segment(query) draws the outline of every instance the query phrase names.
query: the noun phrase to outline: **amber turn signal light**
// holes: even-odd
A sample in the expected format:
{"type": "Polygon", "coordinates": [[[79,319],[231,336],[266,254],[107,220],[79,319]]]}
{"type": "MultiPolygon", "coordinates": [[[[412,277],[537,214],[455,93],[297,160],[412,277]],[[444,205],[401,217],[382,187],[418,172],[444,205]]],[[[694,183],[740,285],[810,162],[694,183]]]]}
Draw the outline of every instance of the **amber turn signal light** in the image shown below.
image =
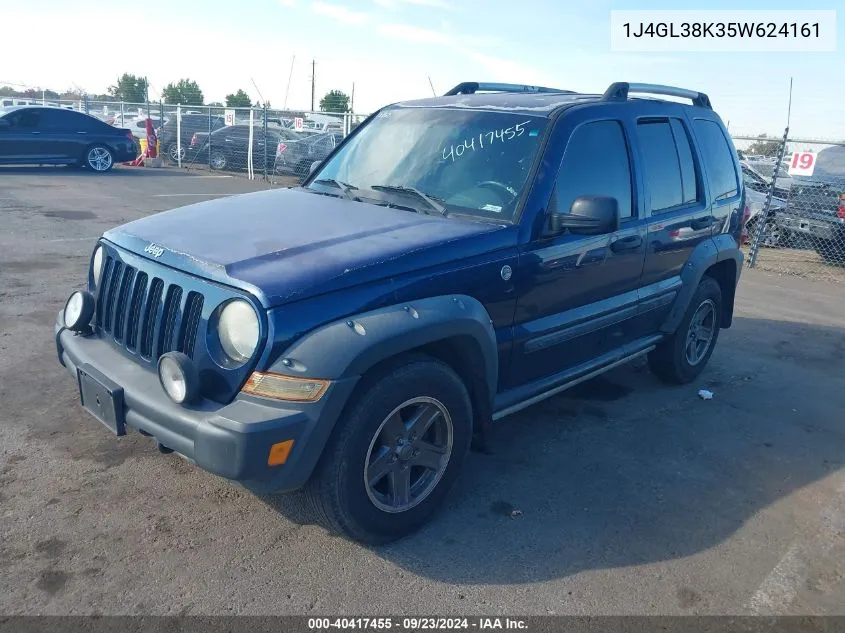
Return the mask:
{"type": "Polygon", "coordinates": [[[294,440],[290,439],[285,441],[273,444],[270,449],[267,462],[269,466],[275,466],[284,464],[287,460],[294,444],[294,440]]]}
{"type": "Polygon", "coordinates": [[[285,401],[302,402],[314,402],[320,399],[328,388],[330,382],[326,380],[291,377],[273,373],[253,372],[242,389],[244,393],[285,401]]]}

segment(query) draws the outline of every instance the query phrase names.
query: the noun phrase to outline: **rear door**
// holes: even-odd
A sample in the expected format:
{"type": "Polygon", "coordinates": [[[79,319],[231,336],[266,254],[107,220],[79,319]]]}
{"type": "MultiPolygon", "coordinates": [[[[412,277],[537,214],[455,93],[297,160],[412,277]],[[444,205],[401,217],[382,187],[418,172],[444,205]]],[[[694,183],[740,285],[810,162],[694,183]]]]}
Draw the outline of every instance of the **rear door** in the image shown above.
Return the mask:
{"type": "Polygon", "coordinates": [[[39,127],[46,156],[53,160],[61,160],[76,159],[82,156],[85,149],[93,140],[93,128],[89,117],[83,114],[57,108],[42,110],[39,127]]]}
{"type": "MultiPolygon", "coordinates": [[[[641,306],[636,328],[641,335],[654,333],[664,321],[681,286],[680,275],[692,252],[702,241],[710,239],[718,222],[712,213],[704,183],[705,172],[695,153],[688,121],[678,116],[649,116],[636,119],[636,133],[639,157],[638,166],[641,172],[644,188],[645,209],[648,216],[647,246],[640,292],[641,306]]],[[[738,187],[734,173],[731,187],[735,195],[738,187]]]]}

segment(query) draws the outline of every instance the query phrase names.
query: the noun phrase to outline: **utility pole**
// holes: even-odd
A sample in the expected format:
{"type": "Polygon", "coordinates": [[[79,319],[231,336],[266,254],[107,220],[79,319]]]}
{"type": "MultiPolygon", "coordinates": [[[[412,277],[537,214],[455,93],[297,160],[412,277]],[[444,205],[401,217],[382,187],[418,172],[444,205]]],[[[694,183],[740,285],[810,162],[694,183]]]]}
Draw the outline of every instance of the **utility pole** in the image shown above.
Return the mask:
{"type": "Polygon", "coordinates": [[[354,102],[355,88],[355,84],[353,81],[352,87],[350,103],[349,112],[354,112],[354,102]]]}
{"type": "Polygon", "coordinates": [[[312,66],[311,89],[311,112],[315,111],[315,61],[316,60],[312,59],[312,66]]]}

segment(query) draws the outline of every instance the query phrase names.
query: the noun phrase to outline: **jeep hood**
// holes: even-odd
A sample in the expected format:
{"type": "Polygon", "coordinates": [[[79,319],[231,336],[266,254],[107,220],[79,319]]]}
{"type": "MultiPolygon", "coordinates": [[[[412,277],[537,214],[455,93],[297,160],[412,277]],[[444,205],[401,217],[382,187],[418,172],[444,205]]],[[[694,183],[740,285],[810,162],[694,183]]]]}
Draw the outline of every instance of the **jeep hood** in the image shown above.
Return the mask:
{"type": "Polygon", "coordinates": [[[282,189],[234,196],[195,204],[136,220],[106,232],[103,238],[136,254],[189,273],[249,291],[267,307],[437,265],[515,244],[514,227],[460,219],[426,215],[292,189],[282,189]]]}

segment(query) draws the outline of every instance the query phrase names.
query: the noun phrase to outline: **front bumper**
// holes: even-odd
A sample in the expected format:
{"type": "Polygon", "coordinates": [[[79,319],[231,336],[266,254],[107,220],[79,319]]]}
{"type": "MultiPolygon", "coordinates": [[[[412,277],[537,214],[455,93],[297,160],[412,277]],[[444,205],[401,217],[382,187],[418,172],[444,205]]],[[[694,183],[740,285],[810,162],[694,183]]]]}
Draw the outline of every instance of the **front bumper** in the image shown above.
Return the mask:
{"type": "Polygon", "coordinates": [[[190,406],[179,405],[170,400],[161,387],[155,372],[132,361],[124,354],[96,335],[85,336],[66,329],[60,312],[55,329],[57,352],[60,363],[77,379],[79,368],[93,369],[123,389],[123,415],[126,425],[154,438],[159,444],[178,453],[205,470],[229,479],[236,480],[259,492],[279,492],[299,488],[307,481],[338,418],[345,403],[357,382],[356,378],[333,382],[322,398],[316,403],[285,403],[239,394],[231,403],[224,405],[205,399],[190,406]],[[271,467],[267,463],[271,445],[290,439],[294,440],[293,448],[285,464],[271,467]]]}

